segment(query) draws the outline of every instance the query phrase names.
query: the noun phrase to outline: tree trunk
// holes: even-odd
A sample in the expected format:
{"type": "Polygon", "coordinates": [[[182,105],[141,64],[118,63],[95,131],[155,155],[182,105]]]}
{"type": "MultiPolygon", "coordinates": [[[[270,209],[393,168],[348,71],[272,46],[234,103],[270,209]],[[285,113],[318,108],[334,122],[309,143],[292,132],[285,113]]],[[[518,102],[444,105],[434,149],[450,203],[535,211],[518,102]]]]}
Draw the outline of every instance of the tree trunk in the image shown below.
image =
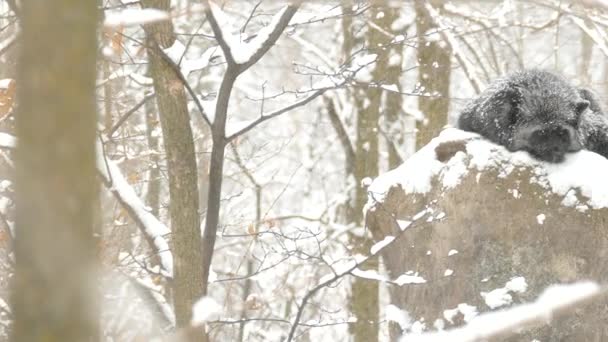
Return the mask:
{"type": "Polygon", "coordinates": [[[97,279],[96,244],[93,236],[97,193],[97,181],[95,177],[95,148],[96,114],[95,86],[97,45],[96,26],[98,19],[97,3],[93,1],[39,1],[22,1],[21,56],[18,65],[18,97],[20,101],[17,116],[17,133],[19,141],[16,157],[17,216],[16,223],[17,236],[15,241],[16,269],[13,286],[12,305],[15,317],[11,339],[15,341],[98,341],[98,320],[96,290],[97,279]]]}
{"type": "Polygon", "coordinates": [[[157,113],[155,103],[151,101],[147,101],[144,106],[146,129],[146,138],[148,143],[148,147],[151,152],[148,176],[148,182],[146,196],[146,203],[150,208],[150,212],[156,217],[160,219],[160,205],[161,183],[161,177],[159,159],[160,146],[158,137],[156,136],[155,131],[158,126],[159,122],[157,113]]]}
{"type": "MultiPolygon", "coordinates": [[[[581,79],[582,86],[587,87],[591,86],[592,79],[592,75],[590,73],[594,42],[588,34],[581,29],[580,31],[581,37],[581,46],[579,70],[579,75],[581,79]]],[[[586,22],[590,27],[589,23],[590,22],[586,22]]]]}
{"type": "MultiPolygon", "coordinates": [[[[447,123],[447,116],[449,107],[451,64],[451,50],[447,42],[437,41],[430,36],[439,36],[439,33],[433,33],[436,28],[425,6],[426,1],[415,0],[417,43],[418,73],[419,85],[424,88],[421,92],[424,96],[419,96],[418,103],[419,110],[424,114],[424,119],[417,123],[416,144],[416,150],[426,145],[430,140],[438,135],[441,130],[447,123]]],[[[442,1],[432,0],[431,2],[439,12],[442,7],[442,1]]]]}
{"type": "MultiPolygon", "coordinates": [[[[358,227],[363,226],[363,208],[367,200],[367,188],[361,185],[365,177],[377,177],[379,168],[379,121],[383,97],[383,90],[378,87],[371,87],[364,90],[357,90],[355,101],[357,112],[357,136],[355,148],[354,168],[355,190],[351,219],[358,227]]],[[[359,278],[354,278],[351,289],[350,308],[357,321],[350,326],[355,341],[377,341],[379,328],[379,287],[377,282],[359,278]]],[[[381,29],[369,28],[365,38],[367,45],[373,53],[377,54],[377,60],[372,72],[373,82],[384,84],[389,80],[389,67],[390,49],[384,48],[392,41],[392,36],[385,33],[391,31],[391,25],[397,14],[397,10],[388,7],[374,6],[370,14],[370,20],[381,29]]],[[[365,236],[360,236],[359,233],[349,234],[354,254],[366,254],[373,243],[371,239],[365,236]]],[[[373,258],[361,268],[374,271],[378,269],[378,259],[373,258]]],[[[345,49],[354,45],[351,37],[345,37],[345,49]]],[[[344,33],[350,35],[350,29],[344,33]]]]}
{"type": "MultiPolygon", "coordinates": [[[[198,201],[197,170],[196,158],[185,89],[181,81],[159,50],[171,47],[176,40],[171,21],[164,21],[145,26],[147,48],[157,101],[168,170],[170,203],[169,210],[171,220],[174,267],[173,296],[177,328],[189,326],[191,318],[193,304],[204,294],[202,264],[200,219],[198,213],[199,205],[198,201]]],[[[143,6],[149,8],[155,8],[166,11],[170,10],[170,0],[145,0],[143,6]]],[[[200,328],[199,336],[191,337],[193,341],[204,338],[200,328]]]]}

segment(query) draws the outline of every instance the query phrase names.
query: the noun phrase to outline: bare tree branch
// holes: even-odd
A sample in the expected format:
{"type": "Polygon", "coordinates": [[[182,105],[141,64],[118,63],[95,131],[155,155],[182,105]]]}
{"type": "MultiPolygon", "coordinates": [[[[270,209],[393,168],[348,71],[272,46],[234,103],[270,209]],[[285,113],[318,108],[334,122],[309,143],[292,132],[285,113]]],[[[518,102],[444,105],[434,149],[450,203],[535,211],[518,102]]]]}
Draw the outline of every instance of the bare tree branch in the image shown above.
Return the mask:
{"type": "Polygon", "coordinates": [[[223,51],[229,66],[237,66],[238,73],[240,74],[259,61],[276,42],[288,25],[290,20],[295,14],[299,7],[299,3],[287,5],[287,7],[282,13],[276,25],[272,29],[266,40],[261,45],[251,56],[247,61],[241,63],[237,63],[231,50],[231,47],[226,37],[212,11],[209,1],[206,1],[207,8],[206,10],[206,14],[217,41],[223,51]]]}
{"type": "MultiPolygon", "coordinates": [[[[209,180],[207,216],[203,233],[202,246],[203,259],[202,263],[203,273],[203,294],[207,294],[208,282],[215,245],[219,223],[219,216],[221,201],[221,192],[223,177],[224,157],[226,144],[230,141],[226,138],[226,126],[229,102],[234,84],[239,75],[255,63],[273,46],[285,29],[300,5],[289,5],[283,12],[265,41],[261,42],[261,47],[243,64],[237,64],[231,52],[230,47],[212,11],[210,1],[204,1],[207,7],[205,12],[218,43],[225,55],[227,62],[227,67],[219,89],[216,105],[215,116],[211,127],[213,144],[211,154],[209,170],[209,180]]],[[[312,98],[303,103],[309,102],[312,98]]]]}
{"type": "MultiPolygon", "coordinates": [[[[322,278],[320,283],[307,292],[300,302],[297,312],[292,324],[286,341],[291,342],[300,323],[305,307],[310,299],[319,291],[347,275],[353,275],[353,272],[369,260],[378,255],[386,248],[394,243],[402,236],[404,235],[404,232],[426,222],[424,219],[429,212],[427,208],[420,212],[422,215],[415,220],[409,225],[407,230],[405,229],[397,228],[398,233],[392,241],[381,246],[365,257],[355,262],[351,266],[340,272],[336,272],[332,269],[335,275],[325,280],[322,278]]],[[[398,227],[400,226],[395,219],[394,224],[398,227]]],[[[376,203],[381,208],[382,204],[376,201],[376,203]]]]}
{"type": "Polygon", "coordinates": [[[327,113],[330,119],[332,125],[342,145],[345,154],[347,173],[351,173],[354,172],[355,151],[353,145],[343,124],[336,110],[334,100],[329,96],[324,98],[326,105],[327,113]]]}
{"type": "Polygon", "coordinates": [[[111,137],[126,120],[149,100],[155,96],[154,92],[149,94],[145,95],[143,99],[119,118],[115,124],[108,130],[107,135],[109,137],[111,137]]]}
{"type": "Polygon", "coordinates": [[[323,88],[316,91],[311,95],[299,101],[287,106],[269,113],[262,115],[257,119],[253,121],[243,128],[232,134],[226,138],[227,141],[231,141],[237,137],[242,135],[246,133],[260,124],[272,118],[276,117],[292,110],[296,108],[304,105],[326,92],[326,91],[335,88],[323,88]]]}
{"type": "Polygon", "coordinates": [[[203,107],[199,99],[187,80],[183,74],[180,67],[162,50],[158,44],[156,44],[156,48],[152,50],[163,58],[163,59],[170,67],[176,75],[188,92],[193,100],[203,119],[207,124],[211,127],[213,123],[209,117],[205,112],[203,107]]]}

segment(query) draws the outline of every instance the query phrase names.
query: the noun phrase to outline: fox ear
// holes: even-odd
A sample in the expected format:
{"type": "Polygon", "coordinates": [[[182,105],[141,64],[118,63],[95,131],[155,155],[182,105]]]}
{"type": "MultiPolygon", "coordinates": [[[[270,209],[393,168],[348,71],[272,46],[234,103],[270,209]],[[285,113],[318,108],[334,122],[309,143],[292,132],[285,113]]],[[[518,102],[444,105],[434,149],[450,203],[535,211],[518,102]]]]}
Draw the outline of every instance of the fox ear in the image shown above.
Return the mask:
{"type": "Polygon", "coordinates": [[[575,110],[578,116],[579,115],[581,114],[590,106],[590,102],[586,100],[582,100],[575,103],[575,110]]]}
{"type": "Polygon", "coordinates": [[[593,111],[594,112],[603,112],[601,102],[596,94],[591,90],[587,88],[579,88],[578,90],[579,94],[583,100],[585,100],[589,102],[589,109],[593,111]]]}

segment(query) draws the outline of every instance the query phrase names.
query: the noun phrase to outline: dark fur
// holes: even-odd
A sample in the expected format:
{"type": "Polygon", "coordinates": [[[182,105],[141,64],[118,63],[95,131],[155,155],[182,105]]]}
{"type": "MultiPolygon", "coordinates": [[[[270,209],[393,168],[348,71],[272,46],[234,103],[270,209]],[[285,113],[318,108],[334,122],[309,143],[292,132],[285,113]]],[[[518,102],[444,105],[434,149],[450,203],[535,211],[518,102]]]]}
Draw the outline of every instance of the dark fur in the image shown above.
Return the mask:
{"type": "Polygon", "coordinates": [[[535,70],[527,70],[518,72],[494,82],[478,97],[469,103],[459,117],[458,124],[460,129],[478,133],[490,140],[506,147],[511,151],[524,150],[539,159],[551,162],[562,162],[566,153],[579,151],[583,148],[596,152],[608,158],[608,117],[604,114],[599,101],[591,91],[574,87],[562,77],[547,71],[535,70]]]}

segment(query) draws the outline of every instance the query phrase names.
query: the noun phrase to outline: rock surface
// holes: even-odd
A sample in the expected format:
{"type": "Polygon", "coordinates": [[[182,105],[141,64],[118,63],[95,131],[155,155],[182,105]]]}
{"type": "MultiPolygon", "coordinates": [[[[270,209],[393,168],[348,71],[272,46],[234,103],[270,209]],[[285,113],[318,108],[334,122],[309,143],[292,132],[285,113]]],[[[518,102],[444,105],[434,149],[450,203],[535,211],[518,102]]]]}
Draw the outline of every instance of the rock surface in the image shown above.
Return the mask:
{"type": "MultiPolygon", "coordinates": [[[[396,236],[395,241],[381,252],[390,279],[395,279],[404,274],[416,274],[426,280],[424,284],[390,285],[391,304],[408,312],[413,322],[406,330],[432,330],[460,325],[479,313],[533,300],[550,284],[589,280],[605,283],[608,277],[608,160],[587,150],[568,155],[564,164],[550,164],[534,160],[525,152],[512,153],[473,134],[453,129],[448,129],[398,168],[378,177],[369,187],[369,201],[366,208],[367,224],[376,241],[382,241],[388,236],[396,236]]],[[[608,341],[608,302],[597,302],[547,326],[524,332],[512,340],[569,341],[608,341]]],[[[402,333],[397,324],[391,327],[391,336],[395,338],[402,333]]]]}

